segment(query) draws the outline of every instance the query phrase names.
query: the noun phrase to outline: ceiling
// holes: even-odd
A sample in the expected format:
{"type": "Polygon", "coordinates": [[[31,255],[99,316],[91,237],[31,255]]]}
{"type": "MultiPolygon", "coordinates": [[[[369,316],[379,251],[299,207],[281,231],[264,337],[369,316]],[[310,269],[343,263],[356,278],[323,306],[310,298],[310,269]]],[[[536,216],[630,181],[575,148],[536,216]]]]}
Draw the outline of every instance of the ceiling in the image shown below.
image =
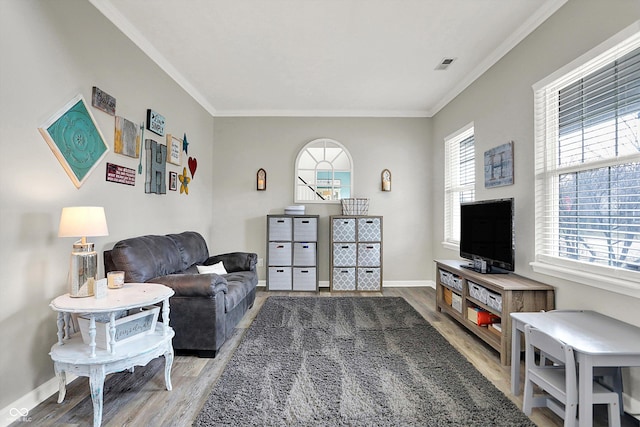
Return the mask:
{"type": "Polygon", "coordinates": [[[306,116],[431,117],[456,96],[568,0],[134,0],[90,0],[92,4],[137,45],[213,116],[306,116]],[[455,59],[445,71],[436,69],[445,58],[455,59]]]}

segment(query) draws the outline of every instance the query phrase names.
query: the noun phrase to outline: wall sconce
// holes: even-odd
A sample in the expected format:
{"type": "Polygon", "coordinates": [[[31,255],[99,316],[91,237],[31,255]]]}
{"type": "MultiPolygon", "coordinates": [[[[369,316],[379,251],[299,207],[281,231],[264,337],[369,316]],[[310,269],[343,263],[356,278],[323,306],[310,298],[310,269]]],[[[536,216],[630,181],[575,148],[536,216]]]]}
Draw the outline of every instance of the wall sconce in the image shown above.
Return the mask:
{"type": "Polygon", "coordinates": [[[257,190],[260,191],[265,191],[266,189],[267,182],[266,181],[266,172],[264,169],[260,168],[257,173],[257,190]]]}
{"type": "Polygon", "coordinates": [[[391,173],[388,169],[384,169],[381,174],[381,190],[384,191],[391,191],[391,173]]]}

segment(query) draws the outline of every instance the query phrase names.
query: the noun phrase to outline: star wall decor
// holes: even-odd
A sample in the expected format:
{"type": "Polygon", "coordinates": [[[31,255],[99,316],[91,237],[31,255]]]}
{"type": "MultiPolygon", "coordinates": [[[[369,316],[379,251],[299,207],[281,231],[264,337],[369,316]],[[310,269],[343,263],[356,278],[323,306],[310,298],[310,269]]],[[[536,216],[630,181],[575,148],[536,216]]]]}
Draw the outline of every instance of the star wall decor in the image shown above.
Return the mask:
{"type": "Polygon", "coordinates": [[[183,150],[187,155],[188,153],[188,143],[186,134],[185,132],[183,139],[183,150]]]}
{"type": "Polygon", "coordinates": [[[187,175],[187,170],[185,166],[183,169],[183,173],[178,176],[178,178],[181,183],[180,190],[180,194],[184,193],[188,195],[189,191],[188,190],[188,183],[189,185],[191,179],[187,175]]]}

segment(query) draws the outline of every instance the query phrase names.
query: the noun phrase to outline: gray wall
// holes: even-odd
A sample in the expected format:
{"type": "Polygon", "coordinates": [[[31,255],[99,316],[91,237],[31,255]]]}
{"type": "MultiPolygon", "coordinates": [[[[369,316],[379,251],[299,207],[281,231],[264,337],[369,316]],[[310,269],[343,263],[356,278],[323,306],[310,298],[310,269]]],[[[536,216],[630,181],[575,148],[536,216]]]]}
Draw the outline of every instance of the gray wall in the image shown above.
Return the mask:
{"type": "MultiPolygon", "coordinates": [[[[401,282],[407,284],[432,280],[431,269],[430,224],[433,199],[429,197],[431,173],[427,163],[431,155],[429,118],[214,118],[214,176],[213,186],[217,202],[214,211],[214,229],[212,245],[219,252],[245,246],[258,253],[260,258],[266,258],[266,214],[282,214],[284,207],[294,204],[294,163],[299,150],[308,142],[314,139],[324,137],[339,141],[350,151],[354,164],[354,196],[370,198],[369,215],[383,215],[384,247],[384,282],[401,282]],[[386,167],[392,172],[392,192],[380,191],[380,174],[386,167]],[[267,173],[267,191],[256,191],[256,171],[263,167],[267,173]]],[[[321,215],[319,244],[320,281],[329,281],[328,263],[329,215],[341,214],[340,204],[307,204],[305,213],[321,215]]],[[[265,279],[264,269],[260,270],[260,278],[265,279]]]]}
{"type": "MultiPolygon", "coordinates": [[[[462,93],[433,117],[433,137],[432,178],[434,182],[432,200],[442,200],[443,193],[444,138],[471,121],[475,122],[476,142],[476,200],[514,197],[516,209],[516,273],[554,285],[556,289],[556,307],[566,309],[573,308],[592,309],[640,326],[640,319],[637,315],[640,305],[638,299],[551,277],[533,272],[529,264],[534,260],[534,109],[532,85],[619,32],[640,18],[640,3],[636,0],[571,0],[462,93]],[[514,185],[490,189],[483,188],[483,152],[510,140],[514,141],[515,170],[514,185]]],[[[443,239],[443,210],[434,205],[433,218],[433,252],[435,257],[444,259],[457,258],[457,254],[439,244],[443,239]]],[[[640,372],[631,373],[637,380],[625,382],[625,390],[640,400],[640,372]]],[[[640,405],[635,410],[640,412],[640,405]]]]}
{"type": "MultiPolygon", "coordinates": [[[[208,239],[211,233],[213,203],[212,190],[213,119],[164,73],[103,17],[89,2],[73,0],[1,0],[0,5],[0,119],[2,159],[0,170],[0,267],[2,274],[0,286],[0,341],[5,347],[0,353],[0,408],[4,408],[26,395],[24,402],[46,398],[55,391],[53,365],[48,353],[56,340],[56,315],[47,305],[54,297],[67,292],[66,281],[69,259],[73,238],[57,238],[57,232],[61,209],[65,206],[97,205],[105,207],[110,235],[88,239],[95,243],[99,256],[120,239],[142,234],[175,232],[189,229],[200,231],[208,239]],[[36,129],[79,92],[84,95],[109,146],[113,150],[114,117],[91,107],[91,89],[95,85],[117,98],[117,114],[139,123],[144,120],[146,108],[152,108],[167,117],[167,131],[181,135],[186,131],[190,142],[189,154],[199,159],[199,167],[187,196],[172,191],[163,196],[144,194],[144,175],[137,175],[135,187],[105,181],[105,163],[110,162],[137,170],[138,160],[110,152],[80,189],[76,189],[36,129]]],[[[11,419],[8,414],[0,413],[0,424],[11,419]]],[[[168,165],[167,171],[183,171],[180,167],[168,165]]],[[[147,131],[144,136],[151,139],[151,132],[147,131]]]]}

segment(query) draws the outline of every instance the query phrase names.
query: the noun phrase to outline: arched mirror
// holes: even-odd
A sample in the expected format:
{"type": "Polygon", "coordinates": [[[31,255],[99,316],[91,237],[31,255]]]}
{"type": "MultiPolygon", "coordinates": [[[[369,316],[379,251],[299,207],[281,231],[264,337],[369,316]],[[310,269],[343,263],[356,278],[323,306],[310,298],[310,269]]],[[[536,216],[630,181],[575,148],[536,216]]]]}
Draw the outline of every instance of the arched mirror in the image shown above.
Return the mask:
{"type": "Polygon", "coordinates": [[[344,146],[335,140],[323,138],[314,140],[306,144],[297,155],[295,173],[295,202],[338,203],[341,199],[353,197],[353,162],[350,154],[344,146]]]}

